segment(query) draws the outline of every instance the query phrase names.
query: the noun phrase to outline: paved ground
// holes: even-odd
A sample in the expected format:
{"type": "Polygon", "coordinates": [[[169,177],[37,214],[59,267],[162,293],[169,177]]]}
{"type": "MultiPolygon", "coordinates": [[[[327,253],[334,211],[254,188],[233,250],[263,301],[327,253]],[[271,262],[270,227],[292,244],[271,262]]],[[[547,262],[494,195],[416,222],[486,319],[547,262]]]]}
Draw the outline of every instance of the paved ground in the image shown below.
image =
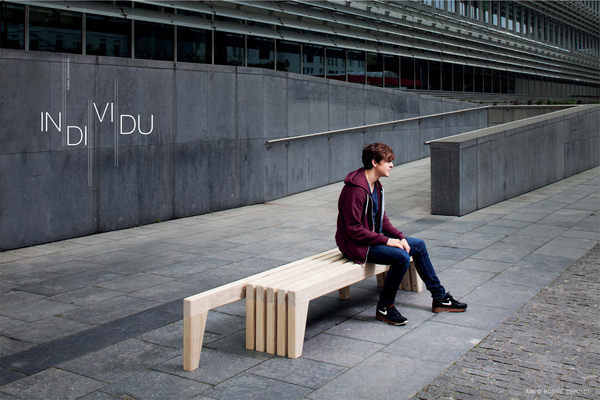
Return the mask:
{"type": "Polygon", "coordinates": [[[225,306],[209,314],[200,368],[193,372],[182,371],[181,298],[332,247],[339,183],[264,204],[0,253],[0,399],[233,399],[256,398],[279,399],[398,399],[425,396],[467,397],[466,390],[481,390],[479,376],[494,384],[484,387],[499,398],[527,398],[536,395],[550,397],[553,391],[564,390],[563,396],[596,397],[598,388],[598,292],[597,253],[580,267],[589,277],[580,277],[581,272],[562,272],[600,242],[600,167],[460,218],[429,215],[429,159],[397,167],[385,182],[388,215],[405,233],[425,239],[443,284],[457,297],[470,303],[467,314],[431,314],[429,294],[400,292],[397,300],[409,325],[397,328],[374,321],[373,315],[377,294],[374,279],[353,286],[350,300],[340,302],[334,294],[311,302],[303,357],[292,360],[244,350],[244,301],[225,306]],[[553,327],[553,320],[573,320],[569,337],[562,336],[569,325],[553,327]],[[514,366],[504,368],[486,364],[490,356],[514,366]],[[546,287],[557,279],[556,291],[546,296],[546,287]],[[552,301],[562,307],[565,312],[544,305],[552,301]],[[590,296],[578,301],[582,286],[590,296]],[[531,352],[529,363],[517,350],[531,352]],[[586,324],[577,324],[577,314],[587,318],[586,324]],[[565,284],[564,279],[578,281],[577,285],[565,284]],[[550,339],[541,332],[550,328],[550,339]]]}
{"type": "Polygon", "coordinates": [[[418,399],[442,399],[527,398],[531,399],[552,398],[575,398],[596,399],[600,397],[600,311],[598,302],[600,291],[600,246],[597,245],[547,287],[543,289],[521,309],[510,317],[478,345],[445,371],[414,397],[418,399]]]}

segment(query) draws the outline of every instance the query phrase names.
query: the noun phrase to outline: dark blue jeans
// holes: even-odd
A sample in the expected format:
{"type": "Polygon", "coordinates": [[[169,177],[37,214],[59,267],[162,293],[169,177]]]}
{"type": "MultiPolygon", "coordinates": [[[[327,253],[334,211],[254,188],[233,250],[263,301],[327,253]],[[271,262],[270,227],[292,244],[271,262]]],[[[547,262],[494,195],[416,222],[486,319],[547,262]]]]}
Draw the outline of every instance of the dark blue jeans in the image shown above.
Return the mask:
{"type": "Polygon", "coordinates": [[[424,241],[420,239],[407,237],[407,241],[410,247],[410,254],[403,249],[384,245],[376,245],[370,247],[367,258],[368,262],[385,265],[390,265],[385,281],[384,286],[380,293],[379,304],[389,305],[394,303],[396,294],[403,277],[409,266],[410,262],[410,257],[412,255],[417,272],[425,284],[426,288],[430,291],[433,299],[441,299],[445,297],[446,293],[437,276],[429,257],[424,241]]]}

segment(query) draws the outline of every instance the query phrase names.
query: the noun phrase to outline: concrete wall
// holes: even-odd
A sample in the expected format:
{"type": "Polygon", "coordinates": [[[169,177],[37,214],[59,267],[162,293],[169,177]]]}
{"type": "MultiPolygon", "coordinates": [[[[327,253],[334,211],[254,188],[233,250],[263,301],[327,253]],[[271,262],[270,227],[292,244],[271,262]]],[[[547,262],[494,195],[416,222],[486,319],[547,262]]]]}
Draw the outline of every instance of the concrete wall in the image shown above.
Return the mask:
{"type": "Polygon", "coordinates": [[[0,49],[0,246],[3,250],[199,214],[266,201],[341,180],[348,171],[360,165],[360,151],[364,143],[380,139],[392,143],[402,163],[429,155],[423,141],[485,126],[486,113],[404,125],[398,127],[303,140],[268,147],[265,140],[468,108],[471,104],[410,93],[259,69],[58,54],[0,49]]]}
{"type": "Polygon", "coordinates": [[[433,214],[453,215],[460,216],[552,183],[590,168],[600,165],[600,105],[586,105],[553,112],[548,114],[500,125],[433,142],[431,146],[431,166],[432,186],[431,201],[433,214]]]}

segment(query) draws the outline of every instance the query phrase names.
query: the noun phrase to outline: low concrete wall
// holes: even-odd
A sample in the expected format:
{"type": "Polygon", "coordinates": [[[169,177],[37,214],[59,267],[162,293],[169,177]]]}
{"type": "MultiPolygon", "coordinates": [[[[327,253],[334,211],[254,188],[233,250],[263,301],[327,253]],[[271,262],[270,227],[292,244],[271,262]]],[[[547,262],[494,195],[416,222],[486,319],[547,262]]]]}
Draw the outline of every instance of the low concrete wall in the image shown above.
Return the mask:
{"type": "Polygon", "coordinates": [[[600,105],[587,105],[562,110],[539,116],[504,124],[431,142],[431,205],[433,214],[452,215],[460,216],[552,183],[590,168],[600,165],[600,105]]]}
{"type": "Polygon", "coordinates": [[[487,126],[485,113],[452,117],[445,121],[430,121],[405,125],[396,129],[376,129],[361,133],[318,138],[268,147],[265,140],[469,108],[472,104],[411,93],[260,69],[72,55],[0,49],[0,217],[0,250],[4,250],[263,202],[341,180],[348,171],[360,165],[360,149],[365,142],[380,140],[391,142],[402,162],[427,156],[429,151],[422,141],[487,126]]]}
{"type": "Polygon", "coordinates": [[[488,108],[488,127],[506,123],[549,113],[550,112],[571,108],[573,106],[565,105],[509,105],[505,106],[492,106],[488,108]]]}

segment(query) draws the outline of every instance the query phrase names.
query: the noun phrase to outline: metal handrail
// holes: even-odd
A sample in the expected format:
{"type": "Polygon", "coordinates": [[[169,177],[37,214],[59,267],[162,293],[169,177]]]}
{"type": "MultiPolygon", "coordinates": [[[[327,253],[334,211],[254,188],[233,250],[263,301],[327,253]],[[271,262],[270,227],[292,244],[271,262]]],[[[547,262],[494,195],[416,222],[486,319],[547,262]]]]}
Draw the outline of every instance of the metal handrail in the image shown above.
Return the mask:
{"type": "Polygon", "coordinates": [[[327,135],[328,136],[336,134],[357,131],[386,126],[391,126],[399,124],[423,120],[425,119],[442,117],[460,113],[493,108],[494,106],[486,105],[488,106],[477,107],[468,109],[458,110],[441,113],[415,117],[404,119],[385,122],[340,129],[314,133],[267,140],[266,143],[267,145],[298,140],[302,139],[327,135]]]}

